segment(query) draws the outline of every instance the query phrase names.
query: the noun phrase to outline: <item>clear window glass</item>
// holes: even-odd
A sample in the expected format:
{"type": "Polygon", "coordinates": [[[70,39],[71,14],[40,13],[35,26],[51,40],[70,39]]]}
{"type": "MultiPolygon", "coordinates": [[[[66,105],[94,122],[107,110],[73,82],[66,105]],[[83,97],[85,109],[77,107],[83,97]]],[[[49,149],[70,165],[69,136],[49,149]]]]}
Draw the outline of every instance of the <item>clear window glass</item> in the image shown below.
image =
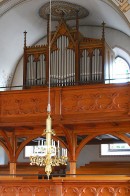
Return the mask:
{"type": "Polygon", "coordinates": [[[129,82],[130,78],[129,80],[129,75],[130,71],[129,66],[127,62],[128,61],[126,61],[122,58],[121,57],[117,57],[115,60],[115,64],[113,66],[113,82],[111,83],[120,83],[129,82]]]}
{"type": "Polygon", "coordinates": [[[101,144],[101,156],[130,156],[130,146],[126,143],[120,143],[116,144],[101,144]]]}

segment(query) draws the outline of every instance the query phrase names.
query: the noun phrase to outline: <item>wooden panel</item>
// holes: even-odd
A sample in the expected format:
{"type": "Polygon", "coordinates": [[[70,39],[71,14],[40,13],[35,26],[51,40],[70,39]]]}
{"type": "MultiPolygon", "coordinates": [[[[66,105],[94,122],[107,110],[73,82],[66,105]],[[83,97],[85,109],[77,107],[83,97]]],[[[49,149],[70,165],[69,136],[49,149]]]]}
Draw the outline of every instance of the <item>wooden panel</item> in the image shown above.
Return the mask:
{"type": "MultiPolygon", "coordinates": [[[[96,121],[105,118],[113,121],[113,116],[120,118],[120,121],[128,120],[129,118],[129,93],[129,86],[126,84],[121,86],[115,85],[93,85],[72,87],[56,88],[51,88],[51,102],[52,112],[53,118],[57,120],[56,123],[59,124],[61,120],[65,123],[72,123],[72,119],[78,119],[78,124],[83,121],[90,120],[96,121]]],[[[12,123],[19,124],[23,125],[23,122],[26,122],[26,125],[31,122],[35,123],[36,120],[39,125],[43,125],[43,119],[46,118],[46,113],[48,94],[48,88],[43,88],[39,89],[35,89],[16,91],[0,92],[0,100],[1,104],[0,111],[0,125],[7,126],[7,123],[12,123]]]]}
{"type": "Polygon", "coordinates": [[[87,87],[85,88],[82,87],[78,89],[70,91],[71,90],[62,91],[62,113],[65,114],[70,114],[89,113],[109,112],[120,111],[125,111],[128,109],[128,105],[125,104],[129,101],[128,100],[127,89],[123,88],[114,88],[112,87],[111,89],[106,87],[107,88],[103,88],[97,85],[97,87],[89,89],[87,87]],[[69,99],[69,103],[68,101],[69,99]]]}
{"type": "Polygon", "coordinates": [[[110,177],[106,178],[98,176],[95,180],[93,176],[91,176],[91,178],[86,179],[85,177],[80,179],[81,178],[72,178],[72,177],[68,179],[66,178],[55,178],[52,180],[23,180],[25,181],[19,180],[6,180],[0,181],[0,195],[3,196],[44,196],[42,195],[51,196],[98,196],[114,196],[112,195],[121,196],[129,196],[130,194],[130,189],[129,178],[127,177],[115,177],[115,179],[110,181],[110,177]]]}
{"type": "MultiPolygon", "coordinates": [[[[6,123],[11,122],[21,122],[22,125],[23,121],[27,123],[29,122],[33,122],[37,117],[38,121],[40,121],[40,117],[45,116],[46,118],[47,110],[47,105],[48,95],[47,88],[45,91],[44,88],[41,92],[41,90],[35,90],[17,91],[13,91],[2,93],[1,94],[1,109],[0,113],[1,115],[0,122],[2,122],[2,123],[6,121],[6,123]]],[[[55,107],[55,91],[51,91],[51,103],[52,111],[54,111],[55,107]]]]}

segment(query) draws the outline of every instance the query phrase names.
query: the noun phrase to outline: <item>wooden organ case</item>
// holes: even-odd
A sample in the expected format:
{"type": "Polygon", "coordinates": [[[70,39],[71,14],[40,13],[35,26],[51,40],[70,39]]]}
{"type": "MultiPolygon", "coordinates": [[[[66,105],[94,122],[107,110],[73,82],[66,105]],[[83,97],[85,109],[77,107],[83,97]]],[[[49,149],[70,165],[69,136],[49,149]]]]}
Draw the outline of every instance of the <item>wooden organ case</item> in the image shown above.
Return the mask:
{"type": "MultiPolygon", "coordinates": [[[[51,53],[50,78],[51,86],[62,86],[79,85],[91,83],[104,83],[104,76],[106,75],[105,70],[106,70],[105,65],[106,64],[105,59],[106,54],[105,53],[105,48],[108,45],[105,43],[104,28],[104,22],[102,25],[102,35],[101,39],[89,38],[83,36],[79,31],[79,27],[78,16],[76,19],[76,27],[72,28],[68,27],[66,21],[62,18],[55,32],[51,32],[51,53]]],[[[24,87],[37,86],[48,86],[49,64],[49,20],[48,18],[47,39],[47,45],[31,46],[26,46],[26,32],[24,32],[24,66],[23,83],[24,87]]],[[[109,75],[109,73],[106,74],[109,75]]]]}

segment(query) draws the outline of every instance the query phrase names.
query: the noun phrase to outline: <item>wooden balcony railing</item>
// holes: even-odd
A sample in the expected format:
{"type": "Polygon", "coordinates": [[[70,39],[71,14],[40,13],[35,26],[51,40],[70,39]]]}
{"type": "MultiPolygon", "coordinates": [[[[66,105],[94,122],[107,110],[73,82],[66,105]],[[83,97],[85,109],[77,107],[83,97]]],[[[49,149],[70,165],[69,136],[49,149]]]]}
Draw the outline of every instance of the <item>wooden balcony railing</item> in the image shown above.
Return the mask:
{"type": "MultiPolygon", "coordinates": [[[[52,115],[55,123],[57,124],[61,123],[66,124],[73,124],[94,122],[113,121],[129,121],[129,117],[130,97],[129,93],[130,91],[129,83],[125,84],[99,84],[75,86],[63,87],[57,87],[51,88],[51,99],[52,115]]],[[[4,92],[0,92],[0,126],[5,126],[16,124],[22,125],[23,123],[30,124],[36,124],[43,125],[46,117],[46,112],[48,96],[48,87],[41,87],[43,88],[31,89],[6,91],[4,92]]]]}

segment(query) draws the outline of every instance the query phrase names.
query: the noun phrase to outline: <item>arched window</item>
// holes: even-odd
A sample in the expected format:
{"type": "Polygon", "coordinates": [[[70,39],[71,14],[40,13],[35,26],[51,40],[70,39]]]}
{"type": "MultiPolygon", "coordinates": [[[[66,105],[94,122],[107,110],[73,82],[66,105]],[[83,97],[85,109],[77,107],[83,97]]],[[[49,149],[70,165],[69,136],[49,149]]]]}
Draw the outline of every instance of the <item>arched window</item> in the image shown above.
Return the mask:
{"type": "Polygon", "coordinates": [[[113,79],[112,83],[121,83],[128,82],[130,81],[129,77],[130,77],[129,73],[130,75],[130,68],[128,63],[127,62],[127,61],[120,57],[116,57],[115,62],[113,66],[113,72],[112,76],[113,74],[112,81],[113,79]]]}

